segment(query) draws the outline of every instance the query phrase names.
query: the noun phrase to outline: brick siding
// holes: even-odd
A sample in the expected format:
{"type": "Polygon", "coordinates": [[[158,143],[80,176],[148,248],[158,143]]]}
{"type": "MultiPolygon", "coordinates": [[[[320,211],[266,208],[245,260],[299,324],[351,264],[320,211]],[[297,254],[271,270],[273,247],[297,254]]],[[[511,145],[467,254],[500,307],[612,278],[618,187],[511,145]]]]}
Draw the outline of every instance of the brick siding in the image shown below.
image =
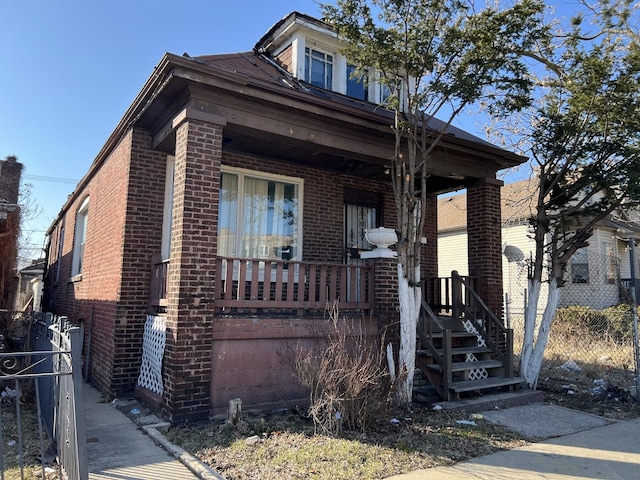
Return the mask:
{"type": "Polygon", "coordinates": [[[175,423],[207,416],[210,404],[209,389],[211,372],[212,330],[213,320],[211,300],[215,278],[215,263],[217,248],[218,199],[220,184],[220,167],[222,151],[222,127],[195,119],[187,119],[176,130],[174,199],[171,247],[171,261],[168,274],[167,340],[165,352],[164,373],[165,394],[164,413],[175,423]]]}
{"type": "Polygon", "coordinates": [[[501,181],[488,179],[467,187],[467,211],[475,214],[467,216],[468,244],[468,260],[470,276],[480,279],[480,283],[478,292],[492,310],[500,317],[502,313],[502,261],[501,238],[500,193],[501,181]]]}

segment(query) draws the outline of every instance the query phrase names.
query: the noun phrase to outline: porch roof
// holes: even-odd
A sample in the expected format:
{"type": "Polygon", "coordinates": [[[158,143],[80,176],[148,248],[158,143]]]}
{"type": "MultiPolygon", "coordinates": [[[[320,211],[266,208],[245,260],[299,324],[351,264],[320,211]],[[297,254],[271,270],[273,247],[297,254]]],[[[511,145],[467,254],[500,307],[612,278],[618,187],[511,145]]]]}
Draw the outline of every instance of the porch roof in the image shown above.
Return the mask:
{"type": "MultiPolygon", "coordinates": [[[[165,54],[98,154],[91,166],[59,213],[59,219],[129,129],[138,125],[149,130],[154,140],[154,148],[171,152],[176,133],[171,126],[176,115],[186,107],[225,117],[224,148],[258,154],[293,162],[310,164],[334,172],[386,180],[385,172],[394,153],[393,133],[389,127],[393,113],[373,103],[359,101],[337,93],[318,88],[294,78],[267,56],[256,51],[194,57],[165,54]]],[[[494,177],[496,171],[523,163],[526,158],[493,145],[458,128],[449,126],[429,165],[432,185],[437,181],[437,191],[450,191],[478,178],[494,177]]],[[[444,124],[435,119],[431,125],[435,130],[444,124]]]]}

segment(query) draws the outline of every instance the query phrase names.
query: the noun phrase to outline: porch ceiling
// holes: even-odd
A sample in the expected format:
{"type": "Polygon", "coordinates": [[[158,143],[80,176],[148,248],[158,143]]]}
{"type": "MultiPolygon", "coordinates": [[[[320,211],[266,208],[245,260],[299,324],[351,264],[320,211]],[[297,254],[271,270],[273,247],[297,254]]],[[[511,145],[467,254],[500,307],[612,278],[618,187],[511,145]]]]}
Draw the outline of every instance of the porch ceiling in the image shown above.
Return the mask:
{"type": "MultiPolygon", "coordinates": [[[[228,150],[251,153],[297,164],[301,164],[339,174],[343,174],[380,181],[389,181],[388,169],[391,162],[373,162],[369,159],[348,156],[337,150],[293,139],[287,139],[263,132],[251,132],[241,126],[229,125],[225,129],[224,134],[223,147],[228,150]]],[[[431,176],[428,182],[430,192],[441,192],[453,190],[463,187],[468,178],[451,177],[431,176]]]]}

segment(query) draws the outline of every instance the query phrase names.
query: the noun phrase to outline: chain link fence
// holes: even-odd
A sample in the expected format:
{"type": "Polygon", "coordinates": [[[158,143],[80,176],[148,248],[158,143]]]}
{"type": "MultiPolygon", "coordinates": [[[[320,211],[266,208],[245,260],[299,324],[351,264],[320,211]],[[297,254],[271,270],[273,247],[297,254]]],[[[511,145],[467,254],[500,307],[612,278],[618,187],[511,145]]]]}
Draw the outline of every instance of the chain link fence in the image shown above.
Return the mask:
{"type": "MultiPolygon", "coordinates": [[[[607,276],[611,270],[606,258],[590,258],[588,283],[573,283],[570,275],[561,292],[561,301],[552,325],[540,375],[541,380],[552,378],[592,385],[594,390],[613,387],[628,390],[636,388],[636,368],[633,323],[633,306],[628,301],[630,296],[624,287],[618,271],[613,279],[607,276]]],[[[514,329],[514,351],[518,365],[524,337],[524,307],[527,296],[527,269],[525,264],[507,264],[504,278],[505,292],[505,318],[507,325],[514,329]]],[[[537,316],[540,321],[546,303],[547,293],[547,284],[543,284],[537,316]]]]}

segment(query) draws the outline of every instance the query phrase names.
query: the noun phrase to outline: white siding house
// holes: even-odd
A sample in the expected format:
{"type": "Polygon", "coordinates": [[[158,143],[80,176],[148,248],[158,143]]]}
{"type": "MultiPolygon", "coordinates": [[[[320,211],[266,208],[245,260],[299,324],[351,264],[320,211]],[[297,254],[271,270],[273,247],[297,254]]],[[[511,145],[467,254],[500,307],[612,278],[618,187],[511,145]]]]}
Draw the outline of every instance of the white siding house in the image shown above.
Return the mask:
{"type": "MultiPolygon", "coordinates": [[[[575,254],[571,259],[567,274],[567,280],[561,291],[559,307],[574,305],[590,306],[595,309],[606,308],[625,300],[624,279],[630,279],[630,260],[628,242],[629,235],[640,239],[640,230],[631,228],[625,223],[608,218],[598,224],[590,240],[589,246],[575,254]]],[[[526,297],[528,266],[535,246],[530,234],[528,219],[532,212],[531,199],[535,187],[532,181],[526,180],[505,185],[501,192],[502,214],[503,276],[503,291],[508,302],[504,311],[517,316],[522,315],[526,297]]],[[[468,258],[466,225],[467,211],[465,193],[440,198],[438,202],[438,276],[449,276],[453,269],[464,275],[468,274],[467,258],[468,258]]],[[[635,249],[636,277],[638,277],[638,259],[640,249],[635,249]]],[[[546,292],[543,285],[543,291],[541,295],[541,309],[546,302],[546,292]]]]}

